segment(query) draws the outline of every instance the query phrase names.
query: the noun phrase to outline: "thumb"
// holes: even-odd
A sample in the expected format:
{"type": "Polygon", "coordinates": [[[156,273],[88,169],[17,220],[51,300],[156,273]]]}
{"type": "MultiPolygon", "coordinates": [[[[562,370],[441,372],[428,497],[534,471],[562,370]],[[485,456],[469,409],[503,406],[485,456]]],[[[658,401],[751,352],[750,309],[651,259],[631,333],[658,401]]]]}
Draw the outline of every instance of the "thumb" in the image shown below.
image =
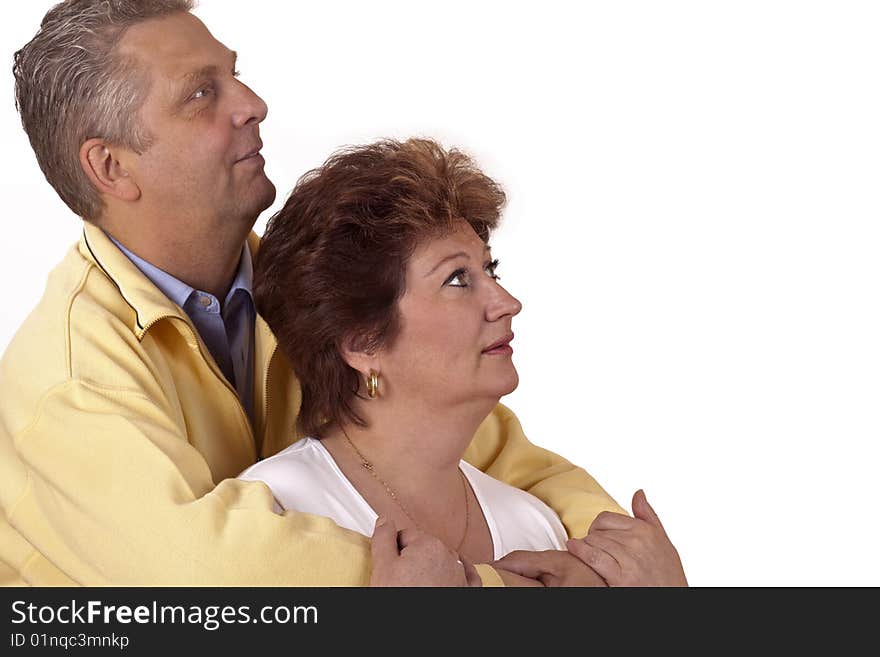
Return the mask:
{"type": "Polygon", "coordinates": [[[387,564],[399,555],[397,539],[397,530],[393,520],[379,515],[375,525],[371,543],[371,551],[374,569],[387,564]]]}
{"type": "Polygon", "coordinates": [[[464,568],[468,588],[469,587],[483,587],[482,580],[476,569],[472,563],[461,557],[461,562],[464,568]]]}
{"type": "Polygon", "coordinates": [[[515,551],[510,553],[498,560],[490,564],[497,569],[500,568],[525,577],[536,579],[545,574],[552,571],[548,564],[550,551],[543,553],[528,551],[515,551]]]}
{"type": "Polygon", "coordinates": [[[663,530],[663,526],[658,516],[652,507],[648,502],[643,489],[639,489],[634,495],[632,501],[633,516],[647,522],[663,530]]]}

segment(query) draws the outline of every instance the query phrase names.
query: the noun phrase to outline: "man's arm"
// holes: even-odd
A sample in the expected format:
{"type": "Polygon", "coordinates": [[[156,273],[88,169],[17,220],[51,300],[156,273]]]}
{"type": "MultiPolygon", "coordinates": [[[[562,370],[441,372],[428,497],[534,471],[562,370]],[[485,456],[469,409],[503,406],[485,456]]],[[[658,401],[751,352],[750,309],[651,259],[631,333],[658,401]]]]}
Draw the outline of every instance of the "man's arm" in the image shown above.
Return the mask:
{"type": "Polygon", "coordinates": [[[596,516],[603,511],[626,513],[587,472],[550,451],[535,446],[526,439],[518,420],[511,410],[500,403],[479,428],[465,455],[465,459],[491,476],[530,493],[542,500],[558,514],[570,537],[580,537],[585,535],[596,516]]]}
{"type": "Polygon", "coordinates": [[[632,500],[633,517],[608,513],[601,514],[592,525],[588,535],[582,539],[570,539],[568,543],[569,551],[598,573],[612,586],[668,586],[683,587],[688,585],[679,554],[670,540],[657,514],[648,502],[643,490],[638,490],[632,500]]]}
{"type": "Polygon", "coordinates": [[[5,463],[19,474],[2,482],[5,517],[13,530],[36,549],[19,573],[28,584],[47,584],[39,574],[58,570],[75,583],[90,585],[368,585],[370,578],[370,544],[367,538],[340,528],[329,519],[298,513],[274,514],[272,494],[264,484],[227,479],[215,487],[206,462],[154,402],[133,392],[104,389],[73,380],[53,388],[42,400],[37,417],[16,436],[3,435],[4,451],[16,461],[5,463]]]}
{"type": "MultiPolygon", "coordinates": [[[[73,581],[85,584],[199,585],[366,585],[370,578],[369,540],[339,527],[328,519],[299,513],[274,514],[270,490],[260,483],[225,480],[215,488],[206,462],[154,402],[134,392],[109,390],[74,381],[59,385],[47,394],[34,421],[11,442],[17,458],[27,475],[24,487],[3,498],[15,501],[4,509],[11,526],[39,551],[29,563],[37,571],[43,558],[73,581]]],[[[570,535],[582,535],[599,511],[620,509],[586,472],[527,441],[514,415],[500,404],[483,425],[468,453],[472,462],[496,477],[534,493],[558,512],[570,535]]]]}

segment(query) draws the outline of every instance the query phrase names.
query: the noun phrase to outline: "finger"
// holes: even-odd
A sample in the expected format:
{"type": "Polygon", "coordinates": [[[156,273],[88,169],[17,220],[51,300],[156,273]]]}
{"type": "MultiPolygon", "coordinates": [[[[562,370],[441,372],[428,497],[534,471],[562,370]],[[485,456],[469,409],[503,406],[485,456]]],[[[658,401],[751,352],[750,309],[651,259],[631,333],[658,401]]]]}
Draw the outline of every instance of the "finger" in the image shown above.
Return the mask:
{"type": "Polygon", "coordinates": [[[649,503],[643,490],[644,489],[640,489],[633,495],[632,504],[633,515],[637,518],[645,521],[660,529],[665,531],[659,517],[649,503]]]}
{"type": "Polygon", "coordinates": [[[397,531],[395,526],[393,520],[379,515],[376,522],[371,543],[371,551],[374,569],[383,567],[388,564],[399,555],[397,540],[397,531]]]}
{"type": "Polygon", "coordinates": [[[544,573],[538,577],[538,580],[543,587],[548,588],[556,588],[560,587],[560,579],[555,574],[551,573],[544,573]]]}
{"type": "Polygon", "coordinates": [[[547,573],[555,571],[555,551],[550,550],[541,552],[521,551],[514,551],[492,564],[525,577],[536,579],[547,573]]]}
{"type": "Polygon", "coordinates": [[[502,568],[496,568],[496,571],[506,587],[544,587],[541,581],[534,579],[525,577],[502,568]]]}
{"type": "Polygon", "coordinates": [[[604,540],[612,541],[621,547],[619,548],[624,550],[632,556],[636,554],[643,546],[645,542],[640,534],[627,530],[599,530],[592,535],[604,540]]]}
{"type": "Polygon", "coordinates": [[[461,560],[464,569],[468,588],[469,587],[482,587],[482,580],[477,572],[477,571],[472,563],[463,558],[461,560]]]}
{"type": "Polygon", "coordinates": [[[605,511],[603,511],[594,520],[590,527],[589,532],[600,529],[630,529],[633,525],[634,519],[622,514],[605,511]]]}
{"type": "Polygon", "coordinates": [[[614,558],[618,563],[623,571],[629,571],[634,568],[636,561],[636,551],[631,543],[627,542],[628,538],[631,542],[631,538],[628,534],[622,533],[615,533],[611,531],[601,531],[587,536],[582,540],[592,546],[602,549],[614,558]]]}
{"type": "Polygon", "coordinates": [[[616,584],[622,576],[622,569],[619,562],[613,555],[584,539],[568,539],[567,544],[568,548],[571,553],[591,568],[609,584],[616,584]]]}
{"type": "Polygon", "coordinates": [[[412,544],[424,536],[423,532],[413,527],[409,527],[399,531],[397,534],[397,541],[400,551],[412,544]]]}
{"type": "Polygon", "coordinates": [[[674,549],[666,534],[657,528],[650,525],[645,521],[640,521],[645,531],[629,531],[607,530],[597,531],[594,535],[598,538],[612,541],[620,545],[622,550],[635,562],[646,563],[665,553],[667,547],[674,549]]]}

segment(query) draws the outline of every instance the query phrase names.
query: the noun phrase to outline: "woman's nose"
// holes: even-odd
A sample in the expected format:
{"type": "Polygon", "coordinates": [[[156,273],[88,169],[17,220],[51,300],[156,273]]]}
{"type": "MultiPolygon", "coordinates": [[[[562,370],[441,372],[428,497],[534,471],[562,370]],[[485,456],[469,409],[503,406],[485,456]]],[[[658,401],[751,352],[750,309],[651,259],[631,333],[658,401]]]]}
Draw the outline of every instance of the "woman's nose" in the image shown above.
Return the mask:
{"type": "Polygon", "coordinates": [[[522,303],[497,283],[494,287],[493,295],[486,309],[486,319],[489,321],[496,321],[506,316],[516,316],[522,309],[522,303]]]}

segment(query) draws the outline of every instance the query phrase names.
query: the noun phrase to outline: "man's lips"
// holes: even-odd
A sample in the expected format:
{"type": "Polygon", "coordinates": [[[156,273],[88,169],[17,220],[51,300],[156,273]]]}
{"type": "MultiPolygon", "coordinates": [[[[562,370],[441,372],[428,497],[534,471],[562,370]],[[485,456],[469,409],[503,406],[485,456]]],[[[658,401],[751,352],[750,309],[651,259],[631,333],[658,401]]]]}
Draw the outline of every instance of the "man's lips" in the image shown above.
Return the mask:
{"type": "Polygon", "coordinates": [[[509,344],[513,339],[515,334],[511,333],[484,349],[482,353],[509,353],[513,351],[509,344]]]}
{"type": "Polygon", "coordinates": [[[245,161],[261,156],[260,152],[263,146],[261,142],[259,145],[237,160],[236,159],[236,163],[245,161]]]}

